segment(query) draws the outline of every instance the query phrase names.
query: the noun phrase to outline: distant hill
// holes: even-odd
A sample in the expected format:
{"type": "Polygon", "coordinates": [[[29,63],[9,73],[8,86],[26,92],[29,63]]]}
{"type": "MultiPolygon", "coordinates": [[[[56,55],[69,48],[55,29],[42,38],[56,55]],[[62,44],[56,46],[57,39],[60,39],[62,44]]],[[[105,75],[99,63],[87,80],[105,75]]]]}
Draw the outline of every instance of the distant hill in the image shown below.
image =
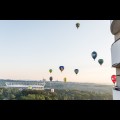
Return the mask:
{"type": "MultiPolygon", "coordinates": [[[[62,82],[52,82],[51,84],[51,88],[58,89],[62,89],[77,90],[84,91],[88,91],[93,92],[91,91],[98,93],[104,93],[104,92],[108,93],[112,93],[112,85],[104,85],[92,83],[83,83],[69,82],[66,83],[62,82]]],[[[50,82],[47,82],[45,87],[48,88],[46,87],[50,87],[50,82]]]]}
{"type": "MultiPolygon", "coordinates": [[[[71,82],[66,82],[66,83],[59,81],[53,81],[52,80],[51,85],[49,81],[46,81],[45,89],[49,89],[51,88],[58,89],[62,89],[75,90],[86,91],[100,93],[112,93],[112,85],[104,85],[92,83],[85,83],[71,82]]],[[[10,82],[19,81],[26,82],[30,82],[35,83],[33,82],[37,82],[39,81],[35,81],[33,80],[34,81],[20,80],[12,80],[6,79],[8,80],[0,79],[0,87],[4,87],[5,86],[5,82],[9,82],[12,81],[10,82]]]]}

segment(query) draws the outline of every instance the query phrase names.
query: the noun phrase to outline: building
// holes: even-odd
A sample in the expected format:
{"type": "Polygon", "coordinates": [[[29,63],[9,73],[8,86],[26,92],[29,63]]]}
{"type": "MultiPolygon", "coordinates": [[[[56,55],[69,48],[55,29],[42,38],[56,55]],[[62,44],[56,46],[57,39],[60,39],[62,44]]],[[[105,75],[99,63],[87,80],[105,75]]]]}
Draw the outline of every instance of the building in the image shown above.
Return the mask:
{"type": "Polygon", "coordinates": [[[117,80],[116,78],[117,82],[116,80],[116,85],[117,86],[113,87],[113,100],[120,100],[120,20],[111,20],[110,22],[110,26],[111,32],[114,36],[115,39],[112,45],[111,46],[111,55],[112,63],[112,67],[116,68],[116,72],[117,80]]]}
{"type": "Polygon", "coordinates": [[[44,90],[45,82],[46,81],[41,81],[43,82],[39,81],[35,82],[37,81],[12,81],[4,83],[6,84],[5,88],[13,88],[26,89],[31,89],[40,90],[44,90]]]}

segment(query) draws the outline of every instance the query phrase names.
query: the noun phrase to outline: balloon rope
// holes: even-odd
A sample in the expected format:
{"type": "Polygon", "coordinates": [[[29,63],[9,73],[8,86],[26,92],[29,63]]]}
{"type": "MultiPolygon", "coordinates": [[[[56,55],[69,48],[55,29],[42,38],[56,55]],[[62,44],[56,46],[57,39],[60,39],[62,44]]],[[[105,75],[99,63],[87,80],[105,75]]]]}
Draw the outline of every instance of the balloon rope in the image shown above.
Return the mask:
{"type": "Polygon", "coordinates": [[[114,86],[115,88],[115,84],[114,82],[114,86]]]}

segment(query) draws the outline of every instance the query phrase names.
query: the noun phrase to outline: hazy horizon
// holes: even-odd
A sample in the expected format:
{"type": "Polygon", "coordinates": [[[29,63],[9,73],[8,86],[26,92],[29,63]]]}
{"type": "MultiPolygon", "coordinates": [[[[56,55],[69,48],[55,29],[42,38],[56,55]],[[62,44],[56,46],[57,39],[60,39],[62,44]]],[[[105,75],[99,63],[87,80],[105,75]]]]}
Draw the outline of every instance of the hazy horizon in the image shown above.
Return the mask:
{"type": "MultiPolygon", "coordinates": [[[[66,83],[75,83],[88,84],[94,84],[107,85],[112,85],[114,84],[108,83],[99,83],[91,82],[87,82],[73,81],[69,81],[66,83]]],[[[0,82],[1,80],[5,80],[18,81],[42,81],[42,78],[41,80],[29,79],[4,79],[0,78],[0,82]]],[[[62,80],[54,80],[51,82],[63,82],[64,84],[64,81],[62,80]]],[[[46,82],[50,82],[50,80],[46,80],[45,78],[46,82]]]]}

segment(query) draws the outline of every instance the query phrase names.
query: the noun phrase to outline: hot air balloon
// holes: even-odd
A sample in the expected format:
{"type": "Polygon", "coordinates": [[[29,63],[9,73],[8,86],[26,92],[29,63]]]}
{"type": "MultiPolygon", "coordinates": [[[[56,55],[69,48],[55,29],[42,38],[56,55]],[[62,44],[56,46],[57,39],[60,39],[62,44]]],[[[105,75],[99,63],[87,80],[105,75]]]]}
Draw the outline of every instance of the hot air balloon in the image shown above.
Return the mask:
{"type": "Polygon", "coordinates": [[[112,75],[111,78],[112,81],[115,85],[116,81],[116,75],[112,75]]]}
{"type": "Polygon", "coordinates": [[[99,59],[98,61],[100,65],[102,65],[104,61],[103,59],[99,59]]]}
{"type": "Polygon", "coordinates": [[[52,69],[49,69],[49,72],[52,73],[52,69]]]}
{"type": "Polygon", "coordinates": [[[80,70],[76,69],[74,71],[77,75],[79,71],[80,70]]]}
{"type": "Polygon", "coordinates": [[[95,60],[97,56],[97,52],[93,51],[91,55],[94,60],[95,60]]]}
{"type": "Polygon", "coordinates": [[[76,23],[77,30],[80,26],[80,23],[76,23]]]}
{"type": "Polygon", "coordinates": [[[50,79],[51,82],[53,79],[53,77],[48,78],[50,79]]]}
{"type": "Polygon", "coordinates": [[[64,81],[65,82],[67,82],[67,78],[65,76],[64,81]]]}
{"type": "Polygon", "coordinates": [[[64,66],[60,66],[59,68],[61,71],[61,73],[64,69],[64,66]]]}

